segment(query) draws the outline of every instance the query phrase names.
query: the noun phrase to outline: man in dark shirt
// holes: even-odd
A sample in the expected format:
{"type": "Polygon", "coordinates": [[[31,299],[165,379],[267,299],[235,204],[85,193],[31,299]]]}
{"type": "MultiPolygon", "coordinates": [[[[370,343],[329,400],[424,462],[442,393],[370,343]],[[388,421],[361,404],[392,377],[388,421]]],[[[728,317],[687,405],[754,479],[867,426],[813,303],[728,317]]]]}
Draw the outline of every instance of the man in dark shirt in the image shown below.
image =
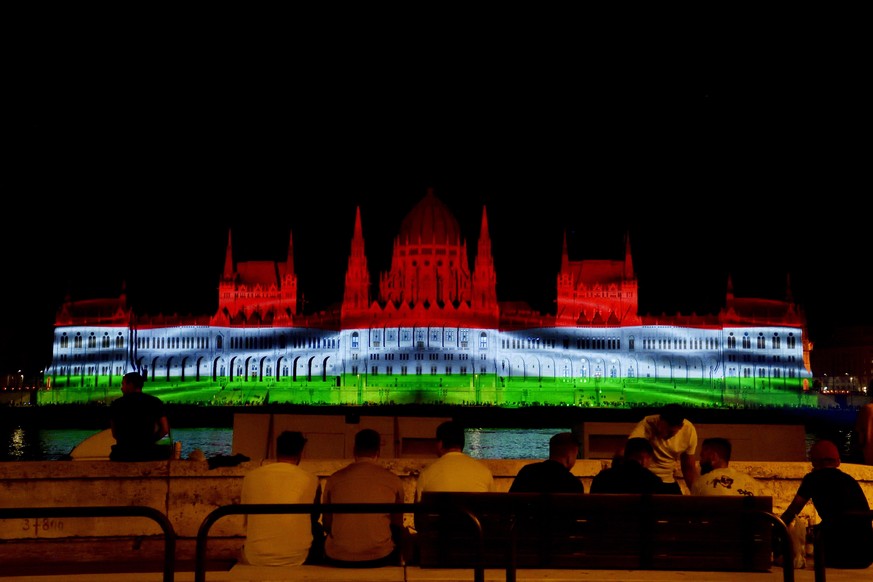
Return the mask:
{"type": "Polygon", "coordinates": [[[654,453],[652,445],[648,439],[641,437],[634,437],[627,440],[622,457],[615,458],[611,467],[602,470],[593,478],[590,493],[632,494],[657,493],[667,493],[665,483],[647,467],[651,464],[654,453]]]}
{"type": "Polygon", "coordinates": [[[549,444],[549,458],[545,460],[524,466],[519,470],[508,492],[573,493],[584,493],[584,486],[580,479],[572,474],[571,470],[575,464],[579,451],[579,444],[575,435],[569,433],[559,433],[551,437],[549,444]]]}
{"type": "Polygon", "coordinates": [[[123,376],[121,385],[122,395],[110,404],[110,419],[112,435],[116,441],[110,454],[110,461],[134,461],[165,460],[170,458],[171,446],[157,445],[158,441],[169,433],[169,426],[163,402],[154,395],[143,393],[144,379],[139,372],[131,372],[123,376]]]}
{"type": "Polygon", "coordinates": [[[804,476],[793,500],[781,517],[785,524],[790,524],[810,499],[822,521],[817,527],[822,529],[825,566],[837,568],[866,568],[873,564],[873,524],[869,517],[855,518],[847,516],[845,512],[858,511],[869,511],[869,505],[863,490],[855,479],[838,468],[841,462],[838,449],[832,441],[820,440],[811,447],[809,454],[813,470],[804,476]]]}

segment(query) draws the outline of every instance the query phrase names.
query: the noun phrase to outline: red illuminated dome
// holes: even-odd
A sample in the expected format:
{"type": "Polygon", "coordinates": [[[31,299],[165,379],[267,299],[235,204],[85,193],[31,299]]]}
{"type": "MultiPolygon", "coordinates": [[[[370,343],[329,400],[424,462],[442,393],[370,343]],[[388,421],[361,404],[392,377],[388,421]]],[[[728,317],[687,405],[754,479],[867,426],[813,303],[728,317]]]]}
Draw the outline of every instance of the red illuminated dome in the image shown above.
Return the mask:
{"type": "Polygon", "coordinates": [[[457,220],[443,202],[434,195],[432,189],[428,189],[426,196],[409,212],[402,222],[398,238],[399,244],[420,244],[431,245],[458,244],[460,240],[460,230],[457,220]]]}

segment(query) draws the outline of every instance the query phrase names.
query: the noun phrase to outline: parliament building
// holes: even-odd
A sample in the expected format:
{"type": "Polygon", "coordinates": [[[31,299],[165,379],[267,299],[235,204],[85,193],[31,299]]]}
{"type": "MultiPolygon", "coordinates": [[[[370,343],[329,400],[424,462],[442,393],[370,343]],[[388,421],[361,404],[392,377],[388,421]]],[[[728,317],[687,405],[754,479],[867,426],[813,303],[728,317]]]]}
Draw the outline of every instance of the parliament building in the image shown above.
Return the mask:
{"type": "Polygon", "coordinates": [[[638,289],[629,237],[615,260],[570,258],[565,234],[556,286],[556,312],[548,314],[535,311],[525,303],[498,298],[492,245],[486,207],[482,209],[480,227],[472,253],[451,211],[430,189],[403,219],[394,243],[389,270],[374,277],[368,266],[360,207],[356,209],[341,304],[312,313],[304,312],[294,264],[294,243],[290,235],[286,260],[236,262],[229,231],[216,313],[197,316],[166,316],[135,313],[128,307],[124,290],[118,298],[65,301],[58,310],[54,330],[51,365],[45,372],[46,387],[37,394],[40,403],[106,402],[120,395],[121,375],[136,369],[146,376],[146,390],[168,402],[231,405],[273,403],[350,405],[383,404],[449,404],[512,407],[534,405],[614,407],[680,402],[691,405],[736,407],[817,405],[817,396],[809,391],[811,375],[805,316],[786,289],[786,300],[736,297],[728,279],[724,308],[711,315],[649,315],[638,313],[638,289]]]}

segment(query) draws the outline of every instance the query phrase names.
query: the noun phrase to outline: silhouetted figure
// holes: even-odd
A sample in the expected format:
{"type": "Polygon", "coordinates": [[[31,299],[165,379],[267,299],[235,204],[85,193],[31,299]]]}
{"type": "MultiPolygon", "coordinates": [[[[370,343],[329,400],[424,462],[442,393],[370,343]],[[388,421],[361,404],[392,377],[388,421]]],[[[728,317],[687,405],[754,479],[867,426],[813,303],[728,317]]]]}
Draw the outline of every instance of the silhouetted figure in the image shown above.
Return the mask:
{"type": "Polygon", "coordinates": [[[614,458],[611,467],[601,470],[593,479],[589,493],[624,494],[644,494],[669,493],[667,486],[662,480],[649,469],[653,456],[653,448],[648,439],[641,437],[636,437],[627,439],[623,455],[614,458]]]}
{"type": "Polygon", "coordinates": [[[821,528],[824,545],[825,565],[829,568],[866,568],[873,563],[873,523],[869,517],[861,518],[847,516],[845,512],[854,511],[869,511],[869,505],[863,490],[855,479],[838,468],[841,462],[838,449],[832,441],[820,440],[811,447],[809,455],[814,469],[804,476],[793,500],[781,517],[786,524],[790,524],[808,501],[812,500],[821,521],[817,528],[821,528]]]}
{"type": "Polygon", "coordinates": [[[110,405],[110,426],[112,434],[116,441],[110,452],[110,461],[145,461],[170,459],[172,454],[172,445],[158,445],[158,441],[169,434],[169,425],[164,404],[158,397],[143,392],[144,377],[136,371],[123,375],[121,386],[122,396],[114,400],[110,405]]]}

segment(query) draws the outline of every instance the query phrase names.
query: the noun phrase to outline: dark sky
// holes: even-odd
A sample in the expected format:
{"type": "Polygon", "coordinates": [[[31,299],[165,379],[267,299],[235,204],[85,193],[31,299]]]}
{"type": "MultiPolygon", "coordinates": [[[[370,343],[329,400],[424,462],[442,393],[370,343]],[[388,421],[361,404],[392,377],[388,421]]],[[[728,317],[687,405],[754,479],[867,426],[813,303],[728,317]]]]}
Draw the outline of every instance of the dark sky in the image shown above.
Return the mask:
{"type": "Polygon", "coordinates": [[[228,229],[232,228],[236,260],[283,260],[292,230],[300,288],[314,308],[340,300],[356,207],[360,204],[372,280],[389,267],[392,242],[404,217],[431,186],[457,217],[469,246],[475,249],[483,205],[487,208],[500,300],[526,300],[539,310],[552,310],[563,232],[568,232],[571,258],[622,258],[624,233],[630,233],[643,312],[715,312],[722,306],[729,273],[738,295],[783,298],[789,273],[795,298],[806,311],[813,340],[824,337],[836,324],[873,321],[864,282],[870,259],[869,94],[850,61],[832,62],[826,54],[756,54],[689,50],[670,62],[643,50],[598,56],[530,48],[452,58],[429,50],[421,62],[401,53],[356,51],[335,59],[253,59],[249,52],[198,53],[196,58],[141,53],[127,60],[98,51],[94,60],[61,52],[33,63],[15,86],[16,107],[5,125],[11,172],[5,176],[3,263],[7,307],[0,323],[0,372],[44,367],[50,358],[52,321],[61,300],[116,296],[126,281],[130,303],[139,313],[214,313],[228,229]]]}

